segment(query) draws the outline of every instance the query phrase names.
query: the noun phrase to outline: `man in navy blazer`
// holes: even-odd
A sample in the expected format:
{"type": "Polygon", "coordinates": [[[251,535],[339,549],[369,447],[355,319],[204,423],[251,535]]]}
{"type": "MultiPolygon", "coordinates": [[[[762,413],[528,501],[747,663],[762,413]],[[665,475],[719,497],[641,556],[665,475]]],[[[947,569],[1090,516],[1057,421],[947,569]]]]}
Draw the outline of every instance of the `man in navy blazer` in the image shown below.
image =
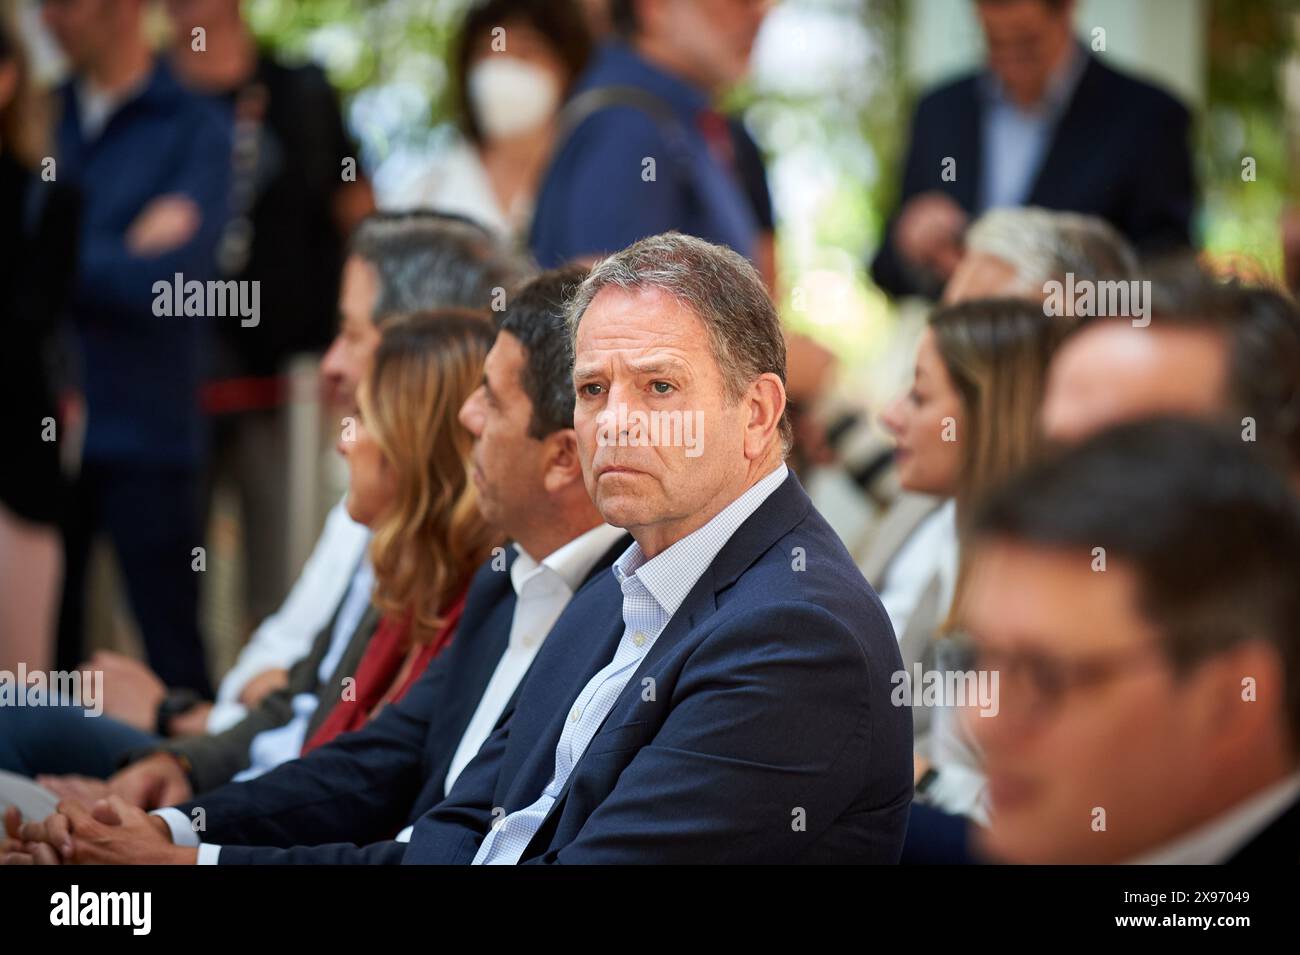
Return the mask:
{"type": "Polygon", "coordinates": [[[1109,221],[1145,255],[1186,247],[1190,242],[1195,187],[1188,139],[1191,116],[1182,104],[1160,89],[1111,68],[1073,37],[1074,0],[973,0],[988,46],[988,68],[941,86],[921,99],[914,114],[898,205],[890,217],[871,271],[878,286],[894,295],[920,294],[935,298],[962,255],[962,234],[970,220],[992,207],[1028,205],[1094,215],[1109,221]]]}
{"type": "Polygon", "coordinates": [[[548,639],[509,712],[443,801],[416,824],[404,863],[616,863],[897,862],[912,794],[911,716],[890,702],[891,676],[902,669],[896,641],[880,602],[783,461],[790,439],[785,410],[785,347],[775,310],[752,266],[730,249],[672,233],[646,239],[598,264],[569,307],[574,346],[575,425],[587,488],[607,523],[626,528],[636,539],[608,574],[581,593],[548,639]]]}

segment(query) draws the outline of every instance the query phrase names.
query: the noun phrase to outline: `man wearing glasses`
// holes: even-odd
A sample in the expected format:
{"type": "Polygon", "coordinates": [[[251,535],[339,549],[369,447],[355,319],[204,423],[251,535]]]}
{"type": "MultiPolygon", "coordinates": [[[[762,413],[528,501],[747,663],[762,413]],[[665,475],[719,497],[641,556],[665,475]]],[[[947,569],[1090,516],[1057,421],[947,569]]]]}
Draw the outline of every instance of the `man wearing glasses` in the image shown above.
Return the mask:
{"type": "Polygon", "coordinates": [[[1300,563],[1300,505],[1282,476],[1265,466],[1237,434],[1178,419],[1121,425],[1022,475],[988,502],[974,523],[972,569],[964,616],[973,651],[970,665],[1000,671],[1000,710],[990,719],[964,713],[987,775],[992,824],[979,835],[982,850],[998,860],[1027,863],[1295,863],[1300,857],[1300,591],[1294,583],[1300,563]]]}

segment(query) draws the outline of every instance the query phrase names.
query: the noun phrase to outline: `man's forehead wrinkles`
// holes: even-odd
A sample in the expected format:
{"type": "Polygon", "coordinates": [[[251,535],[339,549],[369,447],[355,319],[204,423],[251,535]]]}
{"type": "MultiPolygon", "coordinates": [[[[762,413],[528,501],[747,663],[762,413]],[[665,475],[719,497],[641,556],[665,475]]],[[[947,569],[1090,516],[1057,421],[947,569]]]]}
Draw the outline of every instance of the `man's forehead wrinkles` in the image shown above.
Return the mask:
{"type": "Polygon", "coordinates": [[[580,347],[607,349],[648,349],[662,346],[669,343],[684,343],[686,336],[669,329],[643,329],[629,330],[623,327],[606,331],[595,331],[580,343],[580,347]]]}
{"type": "Polygon", "coordinates": [[[605,366],[612,362],[622,365],[638,366],[653,363],[689,365],[689,353],[685,350],[667,345],[641,345],[636,348],[599,347],[585,348],[578,352],[575,364],[579,368],[595,365],[605,366]]]}

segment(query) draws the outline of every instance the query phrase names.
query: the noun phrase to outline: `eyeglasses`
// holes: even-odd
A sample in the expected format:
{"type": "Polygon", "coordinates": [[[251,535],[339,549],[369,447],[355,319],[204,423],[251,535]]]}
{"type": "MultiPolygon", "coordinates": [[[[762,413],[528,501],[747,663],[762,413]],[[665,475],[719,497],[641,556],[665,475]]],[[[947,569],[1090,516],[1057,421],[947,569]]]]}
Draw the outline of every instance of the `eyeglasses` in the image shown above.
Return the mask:
{"type": "Polygon", "coordinates": [[[1018,711],[1037,719],[1048,717],[1057,711],[1072,693],[1096,688],[1133,674],[1153,665],[1167,667],[1169,662],[1162,649],[1154,643],[1145,643],[1134,648],[1073,658],[1037,651],[1017,651],[995,650],[981,645],[966,635],[958,635],[946,641],[940,657],[943,669],[997,672],[999,676],[999,696],[1014,703],[1018,711]]]}

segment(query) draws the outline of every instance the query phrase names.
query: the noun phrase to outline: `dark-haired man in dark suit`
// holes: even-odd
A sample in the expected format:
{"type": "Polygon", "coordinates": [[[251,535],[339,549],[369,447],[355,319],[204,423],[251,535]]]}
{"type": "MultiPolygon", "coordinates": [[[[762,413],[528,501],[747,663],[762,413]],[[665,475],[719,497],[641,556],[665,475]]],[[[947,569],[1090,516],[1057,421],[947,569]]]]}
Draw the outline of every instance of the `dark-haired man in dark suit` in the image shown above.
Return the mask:
{"type": "Polygon", "coordinates": [[[1186,108],[1166,92],[1109,67],[1075,38],[1072,26],[1076,0],[973,0],[989,50],[986,68],[942,86],[923,97],[915,110],[899,199],[871,268],[876,283],[891,294],[936,296],[962,255],[962,236],[969,221],[990,208],[1027,205],[1090,214],[1106,219],[1146,255],[1189,245],[1195,188],[1188,139],[1190,116],[1186,108]]]}
{"type": "Polygon", "coordinates": [[[1300,505],[1282,473],[1232,428],[1219,432],[1209,425],[1172,419],[1125,424],[1100,433],[998,490],[974,521],[973,560],[963,612],[974,650],[969,667],[1001,674],[1001,704],[995,715],[968,721],[984,759],[992,805],[992,826],[981,835],[985,850],[1001,860],[1036,864],[1129,862],[1151,864],[1288,863],[1300,861],[1300,597],[1295,582],[1300,560],[1300,505]]]}

